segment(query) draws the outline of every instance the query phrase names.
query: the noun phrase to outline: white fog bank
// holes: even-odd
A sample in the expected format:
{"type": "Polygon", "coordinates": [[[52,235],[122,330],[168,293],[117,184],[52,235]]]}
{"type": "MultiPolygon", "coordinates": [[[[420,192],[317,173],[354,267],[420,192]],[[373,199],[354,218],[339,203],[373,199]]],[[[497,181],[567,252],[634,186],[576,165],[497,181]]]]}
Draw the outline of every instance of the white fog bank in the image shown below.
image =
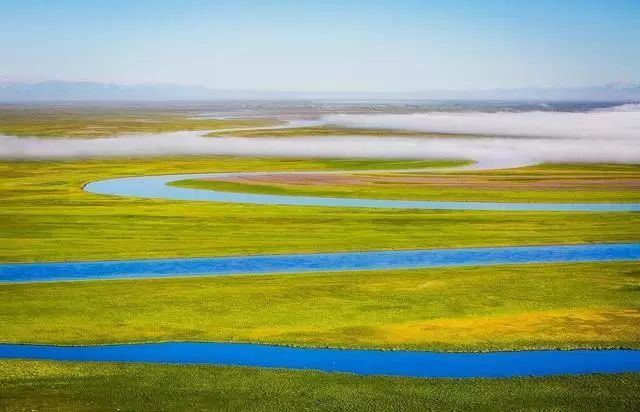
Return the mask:
{"type": "Polygon", "coordinates": [[[615,163],[640,164],[640,105],[627,105],[611,109],[579,113],[552,112],[496,113],[448,113],[361,115],[338,115],[326,117],[325,122],[352,127],[368,127],[450,133],[479,134],[499,137],[423,138],[390,136],[380,137],[345,136],[335,137],[270,138],[202,137],[203,132],[185,132],[89,139],[48,139],[0,136],[0,159],[44,159],[131,156],[194,155],[270,156],[293,157],[445,159],[471,159],[487,164],[511,166],[548,162],[615,163]],[[498,136],[526,136],[514,138],[498,136]]]}
{"type": "Polygon", "coordinates": [[[330,124],[347,127],[370,128],[378,128],[427,132],[465,134],[475,134],[499,136],[551,137],[568,138],[623,139],[640,139],[640,104],[627,104],[607,109],[596,110],[585,112],[545,112],[541,111],[525,112],[499,112],[495,113],[473,112],[439,112],[407,114],[358,115],[344,114],[327,116],[324,120],[330,124]]]}

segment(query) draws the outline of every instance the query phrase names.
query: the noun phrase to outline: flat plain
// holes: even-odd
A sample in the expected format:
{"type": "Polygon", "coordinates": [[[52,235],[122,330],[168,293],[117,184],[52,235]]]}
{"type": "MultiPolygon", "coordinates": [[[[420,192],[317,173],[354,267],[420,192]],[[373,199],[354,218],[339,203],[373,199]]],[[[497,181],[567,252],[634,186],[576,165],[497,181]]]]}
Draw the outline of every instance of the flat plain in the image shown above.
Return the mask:
{"type": "MultiPolygon", "coordinates": [[[[599,165],[542,165],[506,171],[428,172],[395,173],[394,169],[433,169],[464,165],[467,161],[357,160],[202,157],[178,157],[0,161],[0,261],[4,263],[250,255],[259,254],[622,242],[637,242],[640,237],[640,214],[628,212],[511,212],[432,210],[394,210],[253,205],[104,196],[85,192],[82,186],[92,181],[124,176],[242,171],[345,171],[294,182],[287,175],[269,174],[248,181],[192,180],[176,184],[194,188],[291,195],[409,199],[541,202],[638,202],[639,166],[599,165]]],[[[11,284],[0,284],[0,343],[96,344],[174,341],[250,342],[312,347],[365,348],[453,351],[600,348],[639,348],[640,268],[638,262],[604,262],[271,275],[11,284]]],[[[0,365],[0,407],[8,410],[41,409],[181,410],[188,409],[279,410],[417,410],[468,409],[599,410],[634,409],[638,404],[638,374],[489,379],[414,379],[252,368],[1,360],[0,365]]],[[[191,129],[181,112],[178,122],[164,112],[149,127],[120,113],[75,114],[66,125],[58,114],[48,121],[30,123],[26,117],[5,124],[0,132],[27,135],[93,137],[113,134],[191,129]],[[105,129],[88,130],[86,125],[104,121],[105,129]]],[[[230,119],[204,128],[272,125],[272,121],[230,119]]]]}
{"type": "MultiPolygon", "coordinates": [[[[185,157],[175,158],[0,162],[0,189],[3,205],[0,214],[3,230],[0,246],[0,261],[11,262],[243,255],[248,254],[437,248],[454,247],[632,242],[640,238],[640,213],[542,212],[504,212],[364,209],[247,205],[115,197],[87,193],[81,188],[88,182],[121,176],[234,171],[371,169],[376,161],[257,159],[222,157],[185,157]]],[[[428,162],[392,162],[386,165],[391,168],[412,168],[429,166],[428,162]]],[[[430,163],[439,167],[448,163],[430,163]]]]}

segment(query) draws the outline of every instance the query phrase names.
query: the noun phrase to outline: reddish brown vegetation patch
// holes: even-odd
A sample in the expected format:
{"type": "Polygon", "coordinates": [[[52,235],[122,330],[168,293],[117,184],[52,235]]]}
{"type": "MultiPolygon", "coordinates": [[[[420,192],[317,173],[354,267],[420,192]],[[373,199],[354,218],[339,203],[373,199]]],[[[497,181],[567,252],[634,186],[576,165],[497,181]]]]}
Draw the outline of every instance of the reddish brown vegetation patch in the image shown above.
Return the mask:
{"type": "Polygon", "coordinates": [[[269,185],[357,186],[396,185],[402,185],[440,187],[449,187],[485,189],[552,190],[640,190],[640,178],[609,178],[553,176],[519,175],[514,177],[508,176],[457,175],[409,175],[397,174],[391,175],[361,174],[296,173],[286,174],[279,173],[244,176],[237,176],[206,179],[217,181],[248,184],[269,185]]]}

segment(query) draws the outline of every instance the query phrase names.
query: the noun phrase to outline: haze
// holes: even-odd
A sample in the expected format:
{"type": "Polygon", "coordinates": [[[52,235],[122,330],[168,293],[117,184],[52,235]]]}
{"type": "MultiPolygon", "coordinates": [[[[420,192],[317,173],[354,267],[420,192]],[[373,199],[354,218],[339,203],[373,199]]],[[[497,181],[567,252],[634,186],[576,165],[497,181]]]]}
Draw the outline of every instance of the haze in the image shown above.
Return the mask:
{"type": "Polygon", "coordinates": [[[0,137],[0,158],[19,159],[36,159],[82,157],[181,155],[223,155],[348,158],[474,159],[487,167],[511,167],[545,162],[614,163],[640,163],[640,105],[624,105],[607,109],[600,109],[582,113],[557,112],[489,113],[466,112],[393,115],[341,115],[325,117],[322,123],[364,127],[384,127],[399,130],[412,130],[457,133],[482,134],[486,137],[410,138],[390,135],[385,137],[332,137],[276,138],[200,137],[207,132],[185,132],[92,139],[46,139],[18,137],[0,137]],[[505,137],[501,136],[529,136],[525,137],[505,137]]]}

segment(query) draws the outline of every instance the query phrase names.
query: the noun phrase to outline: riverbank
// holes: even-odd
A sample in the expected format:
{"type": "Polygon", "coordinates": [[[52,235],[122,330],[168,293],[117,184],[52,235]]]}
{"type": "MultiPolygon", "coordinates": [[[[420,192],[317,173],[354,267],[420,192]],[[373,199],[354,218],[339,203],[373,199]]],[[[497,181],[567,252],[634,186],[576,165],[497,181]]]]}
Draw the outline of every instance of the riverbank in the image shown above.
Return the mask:
{"type": "Polygon", "coordinates": [[[362,377],[346,374],[329,374],[312,371],[294,371],[239,367],[189,366],[29,361],[0,360],[0,408],[8,410],[77,410],[81,409],[134,411],[141,410],[181,411],[185,410],[286,411],[366,410],[377,411],[505,410],[574,411],[635,410],[640,403],[640,374],[569,376],[537,378],[485,379],[456,380],[452,379],[424,379],[377,377],[362,377]]]}

